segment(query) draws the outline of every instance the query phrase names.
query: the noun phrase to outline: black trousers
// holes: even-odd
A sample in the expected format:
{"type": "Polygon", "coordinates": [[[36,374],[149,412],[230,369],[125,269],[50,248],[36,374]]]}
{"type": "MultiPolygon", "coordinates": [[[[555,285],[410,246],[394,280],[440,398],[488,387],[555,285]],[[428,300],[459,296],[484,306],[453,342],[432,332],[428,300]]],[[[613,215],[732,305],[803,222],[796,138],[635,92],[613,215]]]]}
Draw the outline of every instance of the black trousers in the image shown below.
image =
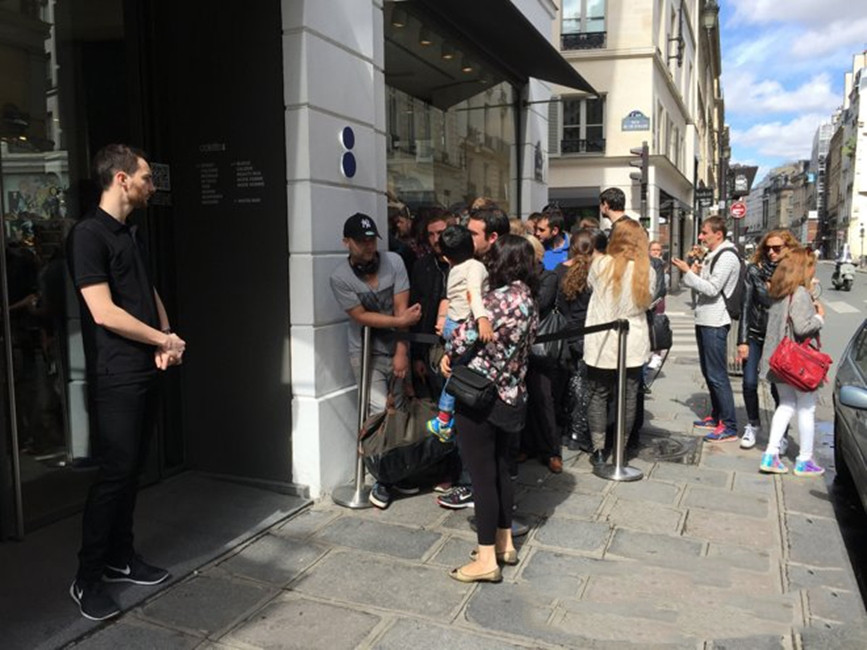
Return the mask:
{"type": "Polygon", "coordinates": [[[556,416],[562,408],[562,395],[566,380],[565,373],[559,367],[536,365],[531,362],[526,375],[526,382],[529,399],[526,431],[528,439],[520,441],[522,448],[529,453],[536,453],[545,461],[552,457],[561,457],[561,427],[556,416]]]}
{"type": "Polygon", "coordinates": [[[136,378],[126,382],[113,378],[111,384],[97,380],[93,385],[92,413],[96,418],[96,429],[94,439],[94,458],[100,467],[98,477],[90,489],[83,514],[82,543],[79,553],[78,579],[85,581],[99,580],[106,564],[122,567],[134,554],[133,533],[133,519],[140,475],[143,469],[152,435],[157,408],[157,383],[155,378],[146,379],[136,378]]]}
{"type": "Polygon", "coordinates": [[[494,545],[497,528],[510,529],[512,522],[512,510],[514,499],[514,484],[510,478],[509,465],[514,452],[515,439],[520,433],[510,433],[496,427],[483,416],[475,417],[458,409],[455,414],[458,445],[463,463],[471,475],[477,527],[477,537],[479,545],[494,545]]]}

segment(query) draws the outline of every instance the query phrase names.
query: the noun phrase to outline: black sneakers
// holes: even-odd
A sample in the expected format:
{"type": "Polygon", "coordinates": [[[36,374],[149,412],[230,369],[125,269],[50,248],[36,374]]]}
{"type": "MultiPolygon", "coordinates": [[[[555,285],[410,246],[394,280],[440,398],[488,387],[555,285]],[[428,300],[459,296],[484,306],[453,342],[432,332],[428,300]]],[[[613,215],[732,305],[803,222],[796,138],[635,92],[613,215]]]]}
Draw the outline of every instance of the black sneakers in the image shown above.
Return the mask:
{"type": "Polygon", "coordinates": [[[166,580],[170,575],[169,571],[147,564],[139,555],[134,555],[123,567],[116,567],[107,564],[101,580],[107,582],[127,582],[140,585],[156,585],[166,580]]]}
{"type": "Polygon", "coordinates": [[[78,605],[82,616],[93,621],[101,621],[114,617],[121,613],[121,609],[113,599],[105,591],[104,585],[99,582],[87,582],[76,579],[71,585],[69,592],[71,597],[78,605]]]}

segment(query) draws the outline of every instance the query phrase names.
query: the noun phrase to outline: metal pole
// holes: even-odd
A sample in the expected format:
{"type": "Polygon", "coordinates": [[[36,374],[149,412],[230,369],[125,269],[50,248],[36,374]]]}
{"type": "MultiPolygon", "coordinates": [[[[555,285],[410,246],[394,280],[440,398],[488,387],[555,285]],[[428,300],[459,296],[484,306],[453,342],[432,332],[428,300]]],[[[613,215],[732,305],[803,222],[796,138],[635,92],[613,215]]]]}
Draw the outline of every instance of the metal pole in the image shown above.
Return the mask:
{"type": "Polygon", "coordinates": [[[614,450],[614,464],[608,464],[596,467],[593,473],[602,478],[617,481],[632,481],[639,480],[644,476],[642,471],[624,464],[626,428],[626,385],[627,371],[626,366],[627,336],[629,329],[629,322],[623,318],[618,322],[618,361],[617,376],[618,380],[617,401],[616,430],[614,450]]]}
{"type": "MultiPolygon", "coordinates": [[[[18,429],[12,342],[11,338],[10,311],[10,301],[8,292],[6,258],[7,243],[5,237],[5,223],[0,223],[0,303],[0,318],[2,322],[6,362],[7,397],[9,402],[8,416],[10,424],[9,439],[12,480],[13,502],[15,525],[15,538],[23,539],[24,533],[23,497],[22,493],[20,460],[19,456],[18,429]]],[[[0,173],[0,208],[2,208],[2,198],[4,191],[2,180],[2,173],[0,173]]],[[[0,143],[0,171],[2,171],[2,143],[0,143]]],[[[0,443],[0,449],[5,446],[0,443]]]]}
{"type": "MultiPolygon", "coordinates": [[[[369,501],[370,488],[365,485],[365,469],[362,455],[359,447],[357,454],[354,485],[346,485],[335,488],[332,493],[332,499],[336,504],[353,509],[359,509],[368,508],[372,505],[369,501]]],[[[362,341],[361,368],[358,390],[358,422],[357,431],[361,431],[363,425],[368,416],[369,405],[370,385],[371,327],[364,326],[361,333],[362,341]]]]}

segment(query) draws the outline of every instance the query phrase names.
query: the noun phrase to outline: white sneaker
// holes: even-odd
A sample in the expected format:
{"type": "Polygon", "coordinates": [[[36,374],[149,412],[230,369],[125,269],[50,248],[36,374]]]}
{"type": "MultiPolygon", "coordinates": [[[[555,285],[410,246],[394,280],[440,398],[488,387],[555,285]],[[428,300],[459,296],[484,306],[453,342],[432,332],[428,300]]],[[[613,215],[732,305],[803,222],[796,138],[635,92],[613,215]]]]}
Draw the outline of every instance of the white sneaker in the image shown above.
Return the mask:
{"type": "Polygon", "coordinates": [[[785,456],[788,449],[789,443],[788,436],[783,436],[780,442],[779,449],[779,456],[785,456]]]}
{"type": "Polygon", "coordinates": [[[747,424],[740,442],[740,448],[745,449],[750,449],[754,447],[756,443],[756,434],[760,431],[760,427],[749,424],[747,424]]]}
{"type": "Polygon", "coordinates": [[[648,363],[648,369],[655,370],[661,367],[662,359],[661,355],[656,354],[652,354],[652,355],[648,363]]]}

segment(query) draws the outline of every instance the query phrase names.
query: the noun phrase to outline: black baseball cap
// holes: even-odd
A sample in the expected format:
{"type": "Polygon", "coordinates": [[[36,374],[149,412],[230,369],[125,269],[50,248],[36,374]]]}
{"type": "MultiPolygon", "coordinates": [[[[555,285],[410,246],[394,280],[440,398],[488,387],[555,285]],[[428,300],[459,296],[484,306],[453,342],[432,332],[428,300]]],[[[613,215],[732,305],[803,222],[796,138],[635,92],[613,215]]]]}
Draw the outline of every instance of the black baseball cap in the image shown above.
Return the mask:
{"type": "Polygon", "coordinates": [[[361,239],[373,237],[377,237],[381,239],[375,221],[369,216],[360,212],[354,214],[347,219],[344,225],[343,234],[344,238],[361,239]]]}

